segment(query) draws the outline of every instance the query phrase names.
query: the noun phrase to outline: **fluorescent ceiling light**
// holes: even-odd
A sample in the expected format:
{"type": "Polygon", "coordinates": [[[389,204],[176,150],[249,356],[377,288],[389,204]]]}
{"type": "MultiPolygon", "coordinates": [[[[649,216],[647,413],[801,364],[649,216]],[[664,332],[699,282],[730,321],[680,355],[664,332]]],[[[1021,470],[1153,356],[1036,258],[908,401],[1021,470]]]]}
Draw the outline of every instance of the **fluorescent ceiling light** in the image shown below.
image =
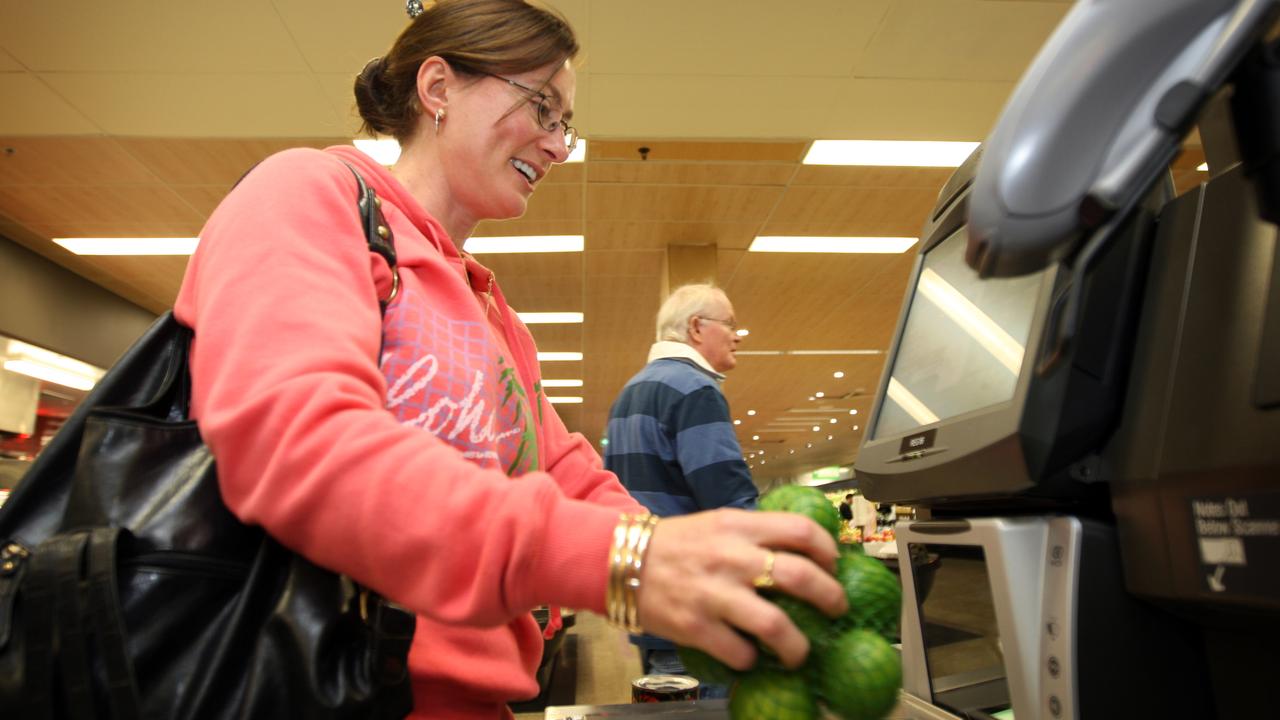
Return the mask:
{"type": "Polygon", "coordinates": [[[577,312],[522,312],[517,314],[525,324],[578,324],[582,323],[584,318],[583,313],[577,312]]]}
{"type": "Polygon", "coordinates": [[[77,255],[133,255],[137,256],[152,255],[191,255],[195,250],[199,239],[194,237],[177,238],[53,238],[54,243],[77,255]]]}
{"type": "Polygon", "coordinates": [[[583,387],[584,382],[580,379],[542,379],[541,384],[545,388],[583,387]]]}
{"type": "Polygon", "coordinates": [[[906,237],[844,237],[836,236],[820,237],[798,236],[756,236],[748,250],[752,252],[798,253],[840,253],[897,254],[903,253],[918,242],[918,238],[906,237]]]}
{"type": "Polygon", "coordinates": [[[16,340],[9,340],[3,366],[5,370],[80,390],[90,390],[105,373],[104,369],[16,340]]]}
{"type": "Polygon", "coordinates": [[[587,140],[579,138],[577,144],[574,149],[565,162],[568,163],[579,163],[585,160],[587,145],[587,140]]]}
{"type": "Polygon", "coordinates": [[[541,362],[568,361],[579,361],[583,360],[583,353],[579,352],[537,352],[537,359],[541,362]]]}
{"type": "Polygon", "coordinates": [[[371,139],[353,139],[354,146],[380,164],[386,166],[395,165],[401,153],[401,148],[398,142],[393,138],[371,139]]]}
{"type": "Polygon", "coordinates": [[[823,140],[815,140],[802,163],[806,165],[884,166],[925,167],[958,167],[970,156],[979,143],[975,142],[823,140]]]}
{"type": "Polygon", "coordinates": [[[95,384],[94,380],[68,371],[27,360],[5,360],[2,366],[5,370],[41,380],[81,390],[90,390],[95,384]]]}
{"type": "Polygon", "coordinates": [[[933,269],[926,268],[921,274],[918,284],[920,294],[933,303],[946,315],[985,349],[1002,365],[1015,376],[1020,373],[1025,352],[1025,347],[1014,338],[933,269]]]}
{"type": "Polygon", "coordinates": [[[935,414],[921,401],[896,379],[891,377],[887,389],[887,395],[920,425],[926,425],[938,422],[940,418],[935,414]]]}
{"type": "Polygon", "coordinates": [[[548,401],[554,404],[579,404],[583,403],[583,398],[580,396],[547,396],[548,401]]]}
{"type": "Polygon", "coordinates": [[[538,253],[581,252],[584,248],[584,237],[580,235],[558,235],[552,236],[475,237],[468,238],[463,249],[467,252],[474,254],[499,253],[538,253]]]}
{"type": "Polygon", "coordinates": [[[1203,162],[1198,167],[1197,165],[1196,170],[1202,172],[1208,172],[1209,168],[1207,162],[1203,162]]]}
{"type": "Polygon", "coordinates": [[[741,356],[763,356],[784,355],[783,351],[735,351],[734,355],[741,356]]]}

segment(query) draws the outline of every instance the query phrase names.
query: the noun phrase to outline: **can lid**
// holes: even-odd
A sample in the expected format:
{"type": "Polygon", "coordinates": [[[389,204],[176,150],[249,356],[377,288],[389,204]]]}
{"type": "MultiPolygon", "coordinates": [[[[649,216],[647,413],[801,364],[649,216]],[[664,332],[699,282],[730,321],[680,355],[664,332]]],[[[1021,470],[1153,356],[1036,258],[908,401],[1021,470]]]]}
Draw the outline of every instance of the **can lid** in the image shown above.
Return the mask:
{"type": "Polygon", "coordinates": [[[645,689],[666,692],[670,692],[693,689],[699,687],[699,682],[696,678],[684,675],[656,674],[643,676],[635,680],[633,684],[637,687],[645,689]]]}

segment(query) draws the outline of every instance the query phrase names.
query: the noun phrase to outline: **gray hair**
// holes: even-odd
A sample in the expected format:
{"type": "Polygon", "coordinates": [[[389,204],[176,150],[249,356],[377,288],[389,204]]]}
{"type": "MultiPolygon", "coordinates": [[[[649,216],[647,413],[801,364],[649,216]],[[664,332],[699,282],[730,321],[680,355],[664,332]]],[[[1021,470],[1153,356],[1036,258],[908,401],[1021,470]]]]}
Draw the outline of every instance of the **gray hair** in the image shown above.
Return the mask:
{"type": "Polygon", "coordinates": [[[688,322],[690,318],[708,310],[715,299],[724,298],[727,302],[727,296],[721,289],[709,284],[688,284],[680,287],[671,292],[662,305],[657,315],[656,326],[656,341],[688,342],[688,322]]]}

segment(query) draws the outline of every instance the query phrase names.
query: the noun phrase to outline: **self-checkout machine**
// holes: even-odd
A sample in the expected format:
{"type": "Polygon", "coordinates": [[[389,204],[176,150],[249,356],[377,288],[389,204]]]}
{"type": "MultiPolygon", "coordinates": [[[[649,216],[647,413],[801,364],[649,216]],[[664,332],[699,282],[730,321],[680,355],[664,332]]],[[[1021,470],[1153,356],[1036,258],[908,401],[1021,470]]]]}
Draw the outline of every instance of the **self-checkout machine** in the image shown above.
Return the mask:
{"type": "Polygon", "coordinates": [[[1280,218],[1280,46],[1276,38],[1277,3],[1245,0],[1082,0],[1073,7],[1030,67],[986,143],[949,181],[928,220],[867,436],[854,469],[865,494],[874,501],[914,504],[932,516],[897,528],[903,590],[902,642],[905,706],[926,715],[979,718],[1280,717],[1280,280],[1275,224],[1280,218]],[[1166,169],[1197,121],[1213,173],[1210,181],[1174,200],[1166,169]]]}

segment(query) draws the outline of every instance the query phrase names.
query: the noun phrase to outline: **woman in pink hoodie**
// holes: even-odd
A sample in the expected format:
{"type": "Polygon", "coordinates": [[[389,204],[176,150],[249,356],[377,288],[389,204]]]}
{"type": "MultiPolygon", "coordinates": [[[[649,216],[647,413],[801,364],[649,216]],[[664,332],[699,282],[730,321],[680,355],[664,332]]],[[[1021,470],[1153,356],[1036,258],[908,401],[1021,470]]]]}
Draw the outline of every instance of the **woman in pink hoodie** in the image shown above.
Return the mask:
{"type": "Polygon", "coordinates": [[[568,432],[543,394],[534,344],[488,270],[458,249],[481,220],[519,217],[546,172],[572,150],[576,39],[562,18],[519,0],[440,0],[416,17],[385,56],[369,63],[356,81],[356,99],[368,130],[399,139],[403,155],[389,172],[350,147],[288,150],[264,161],[227,196],[203,230],[176,305],[177,318],[196,330],[191,359],[194,413],[217,459],[224,498],[232,511],[318,564],[351,577],[419,615],[410,661],[416,718],[509,718],[508,702],[533,697],[543,638],[529,610],[545,604],[593,611],[710,652],[738,669],[751,666],[757,650],[737,630],[757,637],[793,666],[802,661],[809,643],[782,613],[754,590],[772,584],[836,615],[844,610],[844,594],[830,574],[837,548],[815,524],[797,516],[724,510],[651,523],[629,514],[642,512],[582,436],[568,432]],[[376,190],[398,254],[398,284],[384,259],[368,251],[355,204],[356,182],[345,160],[376,190]],[[378,302],[394,293],[394,298],[382,319],[378,302]]]}

